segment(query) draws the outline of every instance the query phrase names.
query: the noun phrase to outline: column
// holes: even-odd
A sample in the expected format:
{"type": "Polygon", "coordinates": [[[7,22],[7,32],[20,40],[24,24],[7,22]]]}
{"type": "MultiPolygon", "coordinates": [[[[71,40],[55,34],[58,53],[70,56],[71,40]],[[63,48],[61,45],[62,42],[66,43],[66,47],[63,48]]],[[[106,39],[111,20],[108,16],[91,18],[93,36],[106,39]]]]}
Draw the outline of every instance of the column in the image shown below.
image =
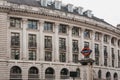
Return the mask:
{"type": "Polygon", "coordinates": [[[40,40],[39,38],[40,42],[39,40],[40,44],[39,43],[40,47],[39,46],[40,50],[39,53],[40,51],[39,55],[39,59],[40,61],[44,61],[44,38],[43,33],[44,25],[44,21],[42,20],[40,20],[39,23],[40,32],[39,33],[40,35],[39,36],[40,40]]]}
{"type": "MultiPolygon", "coordinates": [[[[84,47],[84,33],[85,29],[83,28],[81,28],[81,30],[80,35],[81,33],[80,37],[81,36],[79,44],[80,44],[80,49],[79,47],[80,51],[78,52],[81,52],[81,51],[84,47]]],[[[83,58],[85,57],[80,53],[80,56],[79,61],[82,57],[83,58]]]]}
{"type": "Polygon", "coordinates": [[[71,25],[70,24],[68,31],[68,62],[70,62],[71,63],[73,59],[73,58],[72,55],[73,57],[72,52],[72,30],[73,26],[71,25]]]}
{"type": "Polygon", "coordinates": [[[22,39],[22,47],[23,51],[22,49],[23,53],[22,51],[23,55],[22,58],[24,59],[22,60],[27,60],[28,58],[27,53],[28,55],[27,51],[28,53],[27,49],[28,51],[27,47],[27,43],[28,45],[27,40],[27,36],[26,38],[27,34],[26,32],[27,26],[27,19],[25,17],[23,20],[23,26],[22,39]]]}
{"type": "Polygon", "coordinates": [[[55,30],[54,43],[54,56],[55,54],[54,58],[55,62],[59,62],[59,38],[58,33],[59,23],[55,23],[55,29],[53,30],[55,30]]]}
{"type": "Polygon", "coordinates": [[[92,31],[91,40],[91,45],[92,55],[91,53],[90,57],[95,60],[95,49],[94,51],[95,47],[94,49],[95,42],[94,44],[95,35],[95,31],[92,31]]]}
{"type": "Polygon", "coordinates": [[[111,45],[111,41],[112,37],[110,35],[109,38],[109,42],[108,40],[109,44],[107,47],[109,48],[107,48],[108,50],[107,49],[108,53],[108,58],[107,62],[109,67],[112,67],[112,58],[111,45]]]}
{"type": "Polygon", "coordinates": [[[100,46],[99,51],[100,51],[99,56],[100,54],[100,61],[99,59],[100,65],[104,65],[104,43],[103,38],[104,40],[104,34],[101,34],[101,42],[99,46],[100,46]]]}

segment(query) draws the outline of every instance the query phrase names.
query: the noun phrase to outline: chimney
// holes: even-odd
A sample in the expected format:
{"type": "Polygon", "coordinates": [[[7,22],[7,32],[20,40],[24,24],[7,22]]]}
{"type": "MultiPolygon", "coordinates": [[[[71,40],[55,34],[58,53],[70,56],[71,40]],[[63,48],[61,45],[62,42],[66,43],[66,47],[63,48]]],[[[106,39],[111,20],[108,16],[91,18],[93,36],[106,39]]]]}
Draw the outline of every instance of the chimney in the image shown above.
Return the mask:
{"type": "Polygon", "coordinates": [[[82,15],[83,13],[83,7],[77,7],[76,12],[77,10],[78,14],[82,15]]]}
{"type": "Polygon", "coordinates": [[[84,14],[91,18],[93,15],[91,10],[88,10],[84,12],[84,14]]]}
{"type": "Polygon", "coordinates": [[[41,6],[47,7],[47,0],[41,0],[41,6]]]}
{"type": "Polygon", "coordinates": [[[61,1],[55,0],[55,4],[53,5],[55,5],[55,9],[61,9],[62,3],[61,1]]]}
{"type": "Polygon", "coordinates": [[[73,12],[73,5],[72,4],[68,4],[67,7],[68,12],[73,12]]]}

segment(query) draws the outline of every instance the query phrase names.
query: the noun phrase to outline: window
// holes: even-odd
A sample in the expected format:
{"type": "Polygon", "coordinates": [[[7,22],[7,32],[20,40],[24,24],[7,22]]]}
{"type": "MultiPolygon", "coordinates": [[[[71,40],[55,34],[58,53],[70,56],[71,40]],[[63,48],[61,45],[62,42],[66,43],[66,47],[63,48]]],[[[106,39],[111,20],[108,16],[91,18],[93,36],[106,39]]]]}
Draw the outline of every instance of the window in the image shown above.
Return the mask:
{"type": "Polygon", "coordinates": [[[28,20],[28,29],[37,29],[37,22],[39,21],[33,20],[28,20]]]}
{"type": "Polygon", "coordinates": [[[11,47],[20,47],[20,34],[18,33],[11,33],[11,47]]]}
{"type": "Polygon", "coordinates": [[[10,18],[10,27],[21,28],[21,19],[19,18],[10,18]]]}
{"type": "Polygon", "coordinates": [[[53,68],[49,67],[45,70],[45,80],[55,80],[55,70],[53,68]]]}
{"type": "Polygon", "coordinates": [[[85,30],[84,33],[84,38],[90,38],[90,30],[85,30]]]}
{"type": "Polygon", "coordinates": [[[115,45],[115,38],[112,38],[111,40],[111,44],[114,45],[115,45]]]}
{"type": "Polygon", "coordinates": [[[104,65],[107,66],[107,59],[108,55],[107,50],[107,46],[104,46],[104,65]]]}
{"type": "Polygon", "coordinates": [[[59,49],[63,51],[66,51],[66,39],[64,38],[59,38],[59,49]]]}
{"type": "Polygon", "coordinates": [[[22,72],[21,68],[17,66],[13,66],[10,70],[10,80],[22,80],[22,72]]]}
{"type": "Polygon", "coordinates": [[[45,36],[45,48],[53,49],[52,48],[52,37],[50,36],[45,36]]]}
{"type": "Polygon", "coordinates": [[[60,24],[59,27],[59,33],[63,33],[66,34],[67,32],[67,25],[60,24]]]}
{"type": "Polygon", "coordinates": [[[108,35],[104,35],[104,42],[108,42],[108,35]]]}
{"type": "Polygon", "coordinates": [[[66,54],[64,53],[60,53],[59,58],[61,63],[62,62],[66,62],[66,54]]]}
{"type": "Polygon", "coordinates": [[[100,33],[96,32],[95,35],[95,40],[100,40],[100,33]]]}
{"type": "Polygon", "coordinates": [[[99,65],[99,44],[95,44],[95,64],[98,65],[99,65]]]}
{"type": "Polygon", "coordinates": [[[39,70],[35,67],[31,67],[28,72],[28,80],[39,80],[39,70]]]}
{"type": "Polygon", "coordinates": [[[102,71],[100,69],[98,72],[98,78],[101,79],[102,77],[102,71]]]}
{"type": "Polygon", "coordinates": [[[18,49],[11,49],[11,58],[17,60],[21,59],[20,58],[20,50],[18,49]]]}
{"type": "Polygon", "coordinates": [[[120,69],[120,50],[118,50],[118,66],[120,69]]]}
{"type": "Polygon", "coordinates": [[[36,50],[29,50],[29,60],[36,60],[36,50]]]}
{"type": "Polygon", "coordinates": [[[52,61],[52,52],[48,51],[45,51],[45,61],[52,61]]]}
{"type": "Polygon", "coordinates": [[[99,44],[95,44],[95,56],[99,56],[99,44]]]}
{"type": "Polygon", "coordinates": [[[120,40],[118,40],[118,47],[120,47],[120,40]]]}
{"type": "Polygon", "coordinates": [[[36,40],[36,35],[34,34],[29,34],[29,44],[28,42],[29,48],[36,48],[37,47],[36,40]]]}
{"type": "Polygon", "coordinates": [[[74,63],[78,63],[78,54],[73,54],[73,61],[74,63]]]}
{"type": "Polygon", "coordinates": [[[112,67],[114,67],[114,63],[115,57],[114,52],[114,48],[111,48],[112,56],[112,67]]]}
{"type": "Polygon", "coordinates": [[[44,31],[54,32],[53,31],[53,24],[54,23],[46,22],[44,24],[44,31]]]}
{"type": "Polygon", "coordinates": [[[84,42],[84,47],[89,47],[89,42],[84,42]]]}
{"type": "Polygon", "coordinates": [[[72,35],[75,36],[79,36],[79,28],[77,27],[73,27],[72,30],[72,35]]]}
{"type": "Polygon", "coordinates": [[[73,52],[78,52],[79,48],[78,47],[78,40],[73,40],[72,42],[73,48],[72,46],[73,52]]]}

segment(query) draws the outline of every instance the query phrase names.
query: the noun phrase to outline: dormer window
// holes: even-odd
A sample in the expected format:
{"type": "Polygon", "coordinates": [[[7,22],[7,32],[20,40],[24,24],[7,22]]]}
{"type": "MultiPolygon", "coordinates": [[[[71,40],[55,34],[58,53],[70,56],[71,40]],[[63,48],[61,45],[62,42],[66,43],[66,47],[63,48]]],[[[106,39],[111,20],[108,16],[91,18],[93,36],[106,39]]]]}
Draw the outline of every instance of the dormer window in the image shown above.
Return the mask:
{"type": "Polygon", "coordinates": [[[72,4],[68,4],[67,6],[68,12],[73,12],[73,5],[72,4]]]}
{"type": "Polygon", "coordinates": [[[47,0],[41,0],[41,6],[47,7],[47,0]]]}
{"type": "Polygon", "coordinates": [[[55,2],[55,9],[61,9],[62,2],[61,1],[57,1],[57,0],[55,2]]]}

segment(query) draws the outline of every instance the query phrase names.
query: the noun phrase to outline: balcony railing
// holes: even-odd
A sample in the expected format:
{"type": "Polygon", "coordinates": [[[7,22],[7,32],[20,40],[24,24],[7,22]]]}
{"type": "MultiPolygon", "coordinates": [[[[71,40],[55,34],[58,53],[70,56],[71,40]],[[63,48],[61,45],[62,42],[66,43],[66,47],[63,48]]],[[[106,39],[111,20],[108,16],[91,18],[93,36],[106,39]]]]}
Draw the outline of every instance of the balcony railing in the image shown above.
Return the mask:
{"type": "Polygon", "coordinates": [[[22,80],[22,75],[20,74],[10,74],[10,80],[22,80]]]}
{"type": "Polygon", "coordinates": [[[28,76],[28,80],[40,80],[39,77],[39,75],[37,74],[29,74],[28,76]]]}
{"type": "Polygon", "coordinates": [[[63,79],[69,79],[69,76],[67,75],[61,75],[60,78],[63,79]]]}
{"type": "Polygon", "coordinates": [[[37,43],[35,42],[36,43],[30,42],[29,43],[29,48],[36,48],[37,47],[37,43]]]}
{"type": "Polygon", "coordinates": [[[45,74],[45,80],[55,80],[55,75],[53,74],[45,74]]]}

